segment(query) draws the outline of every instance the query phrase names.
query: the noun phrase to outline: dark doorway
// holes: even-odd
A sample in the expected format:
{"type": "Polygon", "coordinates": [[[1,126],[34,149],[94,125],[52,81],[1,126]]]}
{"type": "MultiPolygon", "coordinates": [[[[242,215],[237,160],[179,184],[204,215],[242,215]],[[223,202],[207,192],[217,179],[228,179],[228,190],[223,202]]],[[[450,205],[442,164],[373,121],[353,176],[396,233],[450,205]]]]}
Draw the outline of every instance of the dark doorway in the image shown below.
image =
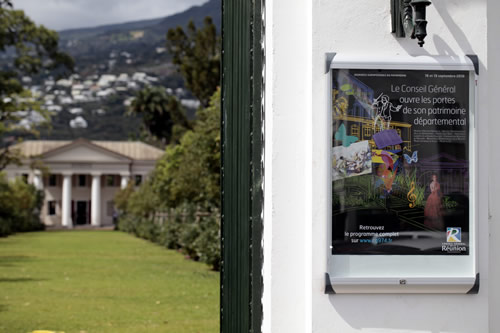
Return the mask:
{"type": "Polygon", "coordinates": [[[88,202],[86,201],[77,201],[76,208],[76,224],[79,225],[83,225],[88,223],[88,218],[87,214],[88,210],[87,208],[88,202]]]}

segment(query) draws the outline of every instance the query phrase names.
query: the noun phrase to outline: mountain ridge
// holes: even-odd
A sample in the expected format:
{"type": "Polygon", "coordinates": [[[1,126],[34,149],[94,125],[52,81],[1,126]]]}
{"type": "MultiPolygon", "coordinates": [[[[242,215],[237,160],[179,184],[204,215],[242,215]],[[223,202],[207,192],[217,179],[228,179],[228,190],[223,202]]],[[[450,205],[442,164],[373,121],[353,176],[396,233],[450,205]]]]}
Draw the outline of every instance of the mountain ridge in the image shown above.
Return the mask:
{"type": "Polygon", "coordinates": [[[129,21],[117,23],[107,24],[92,26],[76,28],[65,29],[57,31],[61,39],[62,38],[66,38],[70,35],[76,33],[90,33],[101,30],[114,30],[115,28],[119,28],[123,26],[132,26],[136,25],[141,27],[156,24],[160,22],[166,18],[164,16],[155,18],[140,20],[129,21]]]}
{"type": "Polygon", "coordinates": [[[74,58],[77,65],[77,71],[86,74],[91,73],[100,74],[108,72],[120,73],[129,71],[133,68],[148,72],[151,67],[154,75],[167,75],[172,72],[167,66],[170,62],[170,56],[166,50],[166,35],[169,29],[179,27],[185,28],[189,21],[193,21],[197,27],[201,27],[205,18],[210,15],[219,32],[221,25],[221,0],[210,0],[201,5],[191,7],[181,12],[161,18],[135,21],[92,27],[64,30],[59,33],[60,39],[60,48],[74,58]],[[155,69],[160,66],[159,71],[155,69]]]}
{"type": "Polygon", "coordinates": [[[149,19],[102,25],[90,27],[76,28],[62,30],[58,32],[61,40],[64,41],[73,38],[85,38],[94,37],[98,35],[136,30],[147,30],[151,29],[155,31],[164,30],[164,35],[171,28],[179,26],[185,26],[190,19],[197,25],[201,25],[205,16],[211,16],[219,31],[220,30],[221,12],[221,0],[209,0],[201,5],[193,6],[183,11],[167,16],[149,19]]]}

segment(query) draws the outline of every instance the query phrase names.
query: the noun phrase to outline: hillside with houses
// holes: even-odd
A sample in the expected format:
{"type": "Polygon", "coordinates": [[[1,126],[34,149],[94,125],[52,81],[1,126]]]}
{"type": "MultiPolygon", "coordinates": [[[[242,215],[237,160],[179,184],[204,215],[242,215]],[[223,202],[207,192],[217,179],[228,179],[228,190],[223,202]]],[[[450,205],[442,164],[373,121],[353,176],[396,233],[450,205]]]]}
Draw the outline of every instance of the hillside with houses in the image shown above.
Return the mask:
{"type": "MultiPolygon", "coordinates": [[[[89,139],[121,140],[140,135],[137,116],[125,115],[137,91],[147,86],[159,85],[161,80],[159,76],[142,72],[134,72],[130,74],[126,73],[112,74],[108,73],[100,74],[92,74],[85,76],[75,73],[66,78],[56,79],[50,76],[39,83],[35,83],[28,77],[23,77],[23,84],[51,115],[51,128],[42,130],[41,137],[45,139],[70,139],[78,137],[85,137],[89,139]]],[[[176,96],[181,102],[188,114],[192,117],[199,104],[180,83],[165,87],[167,94],[176,96]]],[[[30,127],[44,120],[37,111],[18,111],[24,113],[30,113],[30,116],[24,118],[20,124],[23,127],[30,127]]]]}
{"type": "MultiPolygon", "coordinates": [[[[75,59],[75,73],[65,77],[59,77],[55,74],[42,73],[35,76],[26,76],[21,79],[23,85],[50,115],[51,128],[43,128],[40,133],[40,139],[73,139],[81,137],[96,140],[119,140],[136,139],[141,137],[140,120],[137,115],[127,115],[127,109],[138,91],[148,86],[162,86],[167,94],[177,97],[180,101],[188,118],[193,119],[200,103],[185,87],[181,76],[176,72],[166,48],[166,31],[177,26],[185,27],[191,19],[200,26],[205,16],[212,16],[218,29],[220,29],[220,0],[211,0],[200,6],[195,6],[183,12],[164,18],[96,27],[70,30],[59,32],[61,48],[75,59]]],[[[36,111],[18,110],[24,119],[18,124],[24,128],[29,128],[43,121],[43,117],[36,111]]],[[[8,51],[0,60],[4,67],[11,67],[8,51]]],[[[27,134],[26,139],[33,138],[27,134]]]]}

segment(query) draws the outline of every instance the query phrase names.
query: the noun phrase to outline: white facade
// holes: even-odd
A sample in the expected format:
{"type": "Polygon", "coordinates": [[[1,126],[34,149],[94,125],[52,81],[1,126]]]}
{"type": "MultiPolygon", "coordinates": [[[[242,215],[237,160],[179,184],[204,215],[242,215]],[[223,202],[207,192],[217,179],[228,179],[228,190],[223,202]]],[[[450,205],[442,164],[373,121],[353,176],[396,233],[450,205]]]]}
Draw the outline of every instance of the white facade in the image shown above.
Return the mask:
{"type": "Polygon", "coordinates": [[[29,157],[24,161],[22,166],[9,165],[5,170],[8,178],[24,177],[38,189],[43,189],[45,195],[43,208],[41,214],[42,221],[46,226],[71,228],[77,225],[105,226],[113,224],[113,218],[116,214],[113,203],[115,195],[119,189],[125,188],[131,180],[137,185],[141,183],[155,167],[156,160],[163,155],[163,151],[140,142],[117,142],[91,141],[81,139],[74,141],[26,141],[12,148],[19,148],[24,155],[29,157]],[[50,173],[43,176],[39,170],[30,169],[30,164],[33,159],[40,160],[50,173]]]}
{"type": "Polygon", "coordinates": [[[420,333],[457,332],[472,333],[499,332],[500,291],[496,283],[500,278],[500,268],[495,259],[499,257],[500,251],[495,241],[500,221],[499,189],[500,178],[494,169],[500,162],[500,153],[496,147],[500,134],[496,124],[500,117],[497,107],[497,88],[500,84],[500,43],[499,2],[487,0],[462,1],[458,0],[436,1],[427,8],[428,32],[424,47],[420,48],[415,40],[396,38],[391,32],[390,0],[354,1],[332,0],[299,0],[293,1],[277,0],[266,3],[266,64],[265,166],[264,257],[263,332],[366,333],[420,333]],[[478,164],[478,242],[480,287],[478,295],[413,295],[403,294],[325,295],[326,249],[328,245],[327,224],[329,219],[327,174],[328,162],[328,77],[326,69],[326,53],[361,54],[393,57],[397,56],[440,55],[452,56],[474,54],[479,57],[479,76],[477,86],[478,164]]]}

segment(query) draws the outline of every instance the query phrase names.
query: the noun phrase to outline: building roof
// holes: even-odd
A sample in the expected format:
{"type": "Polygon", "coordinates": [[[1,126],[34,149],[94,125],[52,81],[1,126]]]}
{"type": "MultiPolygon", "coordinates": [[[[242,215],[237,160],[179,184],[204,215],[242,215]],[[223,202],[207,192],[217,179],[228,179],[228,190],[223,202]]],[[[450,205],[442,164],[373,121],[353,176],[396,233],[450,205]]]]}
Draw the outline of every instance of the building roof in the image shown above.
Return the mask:
{"type": "Polygon", "coordinates": [[[164,154],[163,150],[157,148],[139,141],[94,141],[83,139],[78,139],[73,141],[65,140],[30,140],[24,141],[13,146],[12,149],[19,149],[22,155],[29,157],[33,157],[43,155],[51,152],[60,148],[74,144],[78,142],[85,142],[124,156],[134,160],[157,160],[164,154]]]}

